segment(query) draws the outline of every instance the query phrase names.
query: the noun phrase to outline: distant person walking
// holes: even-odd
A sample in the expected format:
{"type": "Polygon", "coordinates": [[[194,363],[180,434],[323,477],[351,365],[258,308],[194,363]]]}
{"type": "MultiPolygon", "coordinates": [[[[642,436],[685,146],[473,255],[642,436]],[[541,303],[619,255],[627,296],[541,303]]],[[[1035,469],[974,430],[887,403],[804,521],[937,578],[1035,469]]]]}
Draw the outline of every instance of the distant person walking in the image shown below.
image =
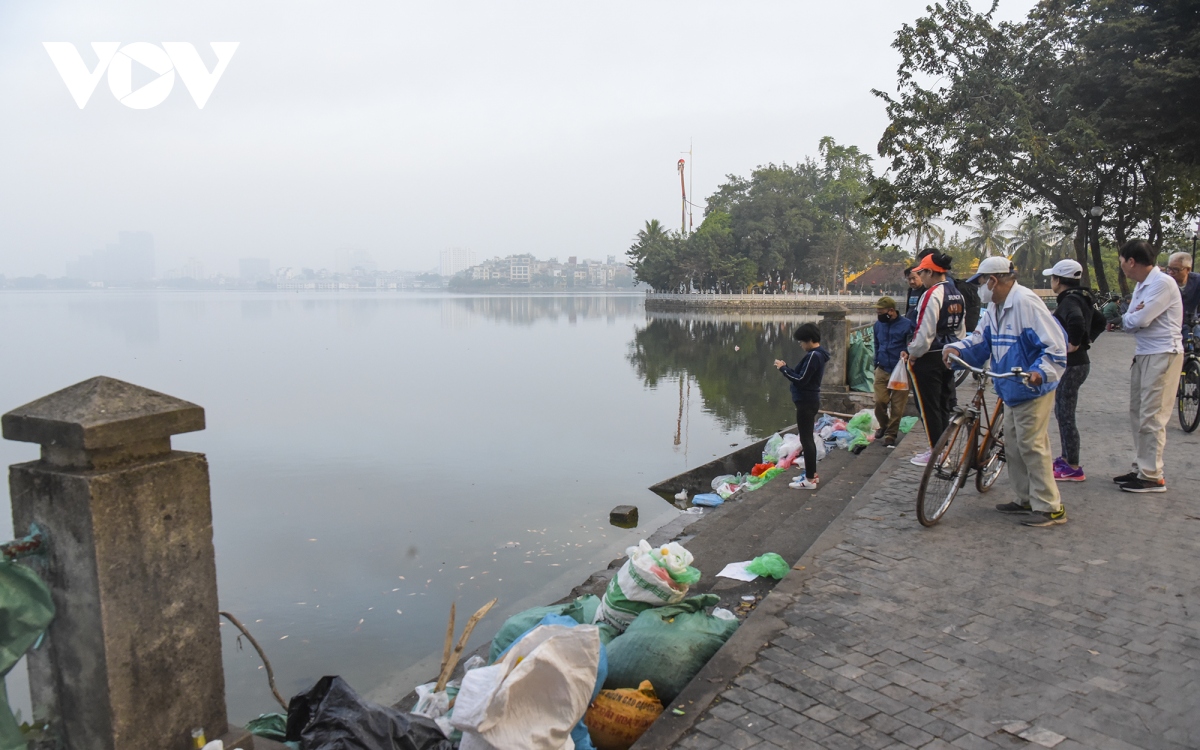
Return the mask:
{"type": "Polygon", "coordinates": [[[1057,305],[1053,314],[1065,330],[1067,351],[1066,369],[1055,391],[1054,411],[1060,434],[1061,455],[1054,459],[1053,472],[1055,481],[1086,481],[1086,476],[1080,464],[1080,436],[1076,422],[1076,411],[1079,391],[1090,371],[1089,351],[1093,329],[1093,317],[1097,315],[1090,291],[1081,287],[1082,265],[1071,259],[1059,260],[1052,268],[1043,271],[1043,275],[1051,277],[1051,288],[1057,296],[1057,305]]]}
{"type": "Polygon", "coordinates": [[[916,274],[916,266],[912,266],[905,269],[905,279],[908,284],[908,291],[906,299],[906,304],[905,317],[909,319],[915,326],[917,318],[918,308],[920,299],[924,292],[925,288],[921,280],[920,276],[916,274]]]}
{"type": "Polygon", "coordinates": [[[814,438],[816,416],[820,408],[820,390],[825,366],[830,356],[820,345],[820,331],[815,323],[803,323],[793,332],[793,338],[799,343],[806,353],[793,370],[784,360],[775,360],[774,365],[790,382],[791,395],[796,407],[798,433],[803,450],[805,469],[804,475],[793,480],[789,486],[796,489],[817,490],[819,479],[817,473],[817,455],[814,438]]]}
{"type": "Polygon", "coordinates": [[[898,437],[899,424],[908,402],[908,391],[888,388],[891,376],[915,330],[914,323],[907,318],[899,315],[893,297],[883,296],[876,303],[877,321],[872,328],[875,345],[874,374],[875,413],[880,425],[875,437],[882,440],[885,447],[894,447],[898,437]]]}
{"type": "Polygon", "coordinates": [[[1130,240],[1119,250],[1119,265],[1126,276],[1138,282],[1122,321],[1125,330],[1134,334],[1136,346],[1130,381],[1130,416],[1136,455],[1134,471],[1113,478],[1123,491],[1141,493],[1164,492],[1166,488],[1162,457],[1166,442],[1166,426],[1170,418],[1183,362],[1182,344],[1183,302],[1177,282],[1155,266],[1156,252],[1146,240],[1130,240]]]}
{"type": "MultiPolygon", "coordinates": [[[[944,364],[941,354],[945,345],[959,340],[965,336],[964,318],[965,310],[964,298],[955,285],[945,278],[953,260],[947,255],[935,251],[923,257],[915,270],[926,289],[920,300],[914,335],[903,356],[908,360],[930,448],[937,442],[946,426],[953,399],[954,384],[951,372],[944,364]]],[[[919,466],[927,466],[932,450],[927,450],[913,457],[910,462],[919,466]]]]}
{"type": "Polygon", "coordinates": [[[987,257],[981,263],[971,281],[981,281],[980,298],[987,306],[978,329],[962,341],[947,344],[945,354],[947,365],[951,351],[956,351],[966,363],[979,367],[990,359],[992,370],[1003,373],[1017,366],[1029,374],[1028,384],[1016,379],[995,379],[995,388],[1004,405],[1005,454],[1016,501],[995,506],[1000,512],[1033,514],[1022,525],[1040,527],[1064,524],[1067,518],[1053,475],[1048,430],[1050,414],[1054,404],[1053,392],[1066,365],[1067,349],[1062,329],[1036,294],[1017,283],[1012,263],[1005,257],[987,257]]]}

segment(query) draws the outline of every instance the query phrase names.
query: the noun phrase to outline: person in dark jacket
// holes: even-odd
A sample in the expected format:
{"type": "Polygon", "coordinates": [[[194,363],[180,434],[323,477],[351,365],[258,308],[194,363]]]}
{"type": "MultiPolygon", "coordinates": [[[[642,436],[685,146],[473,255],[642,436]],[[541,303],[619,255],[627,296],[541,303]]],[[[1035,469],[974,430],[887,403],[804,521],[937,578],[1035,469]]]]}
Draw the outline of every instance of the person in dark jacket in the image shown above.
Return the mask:
{"type": "Polygon", "coordinates": [[[820,390],[825,366],[830,356],[820,345],[820,332],[815,323],[803,323],[794,331],[793,337],[807,353],[793,370],[784,360],[775,360],[774,365],[790,382],[791,395],[797,410],[797,428],[804,454],[805,472],[803,477],[797,477],[789,486],[799,489],[815,490],[819,481],[817,474],[817,455],[814,438],[815,419],[820,407],[820,390]]]}
{"type": "Polygon", "coordinates": [[[898,436],[900,420],[904,413],[908,399],[908,389],[895,390],[888,387],[891,376],[915,330],[914,322],[899,315],[894,298],[883,296],[876,303],[877,321],[872,328],[875,345],[874,373],[875,415],[881,426],[876,433],[876,439],[882,438],[886,448],[894,447],[898,436]]]}
{"type": "Polygon", "coordinates": [[[1064,328],[1067,341],[1067,355],[1066,368],[1055,392],[1055,415],[1059,428],[1062,454],[1054,460],[1053,474],[1055,481],[1083,481],[1087,478],[1080,464],[1080,434],[1076,424],[1076,411],[1079,391],[1090,371],[1090,360],[1088,352],[1091,343],[1089,335],[1094,309],[1089,290],[1081,288],[1082,266],[1076,260],[1066,259],[1057,262],[1053,268],[1044,270],[1043,275],[1051,277],[1051,289],[1058,295],[1054,316],[1064,328]]]}
{"type": "Polygon", "coordinates": [[[919,275],[916,272],[916,267],[912,266],[905,269],[905,279],[909,286],[907,294],[905,317],[909,319],[915,325],[918,312],[918,305],[925,289],[919,275]]]}

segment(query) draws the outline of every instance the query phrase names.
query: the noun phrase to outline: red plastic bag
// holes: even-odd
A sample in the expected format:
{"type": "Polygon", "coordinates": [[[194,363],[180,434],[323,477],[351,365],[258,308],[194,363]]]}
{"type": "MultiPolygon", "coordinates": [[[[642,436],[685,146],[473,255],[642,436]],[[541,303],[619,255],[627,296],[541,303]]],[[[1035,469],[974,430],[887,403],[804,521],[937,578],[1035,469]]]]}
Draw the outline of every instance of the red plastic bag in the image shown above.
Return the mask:
{"type": "Polygon", "coordinates": [[[758,477],[775,466],[775,463],[764,463],[762,464],[756,464],[751,471],[751,476],[758,477]]]}

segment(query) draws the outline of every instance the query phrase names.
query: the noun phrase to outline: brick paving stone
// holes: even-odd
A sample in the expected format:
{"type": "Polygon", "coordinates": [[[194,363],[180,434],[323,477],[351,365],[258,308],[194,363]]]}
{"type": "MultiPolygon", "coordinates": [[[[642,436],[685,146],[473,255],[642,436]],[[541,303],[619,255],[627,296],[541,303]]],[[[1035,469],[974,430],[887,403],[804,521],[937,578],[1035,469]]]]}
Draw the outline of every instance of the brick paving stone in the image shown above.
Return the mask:
{"type": "MultiPolygon", "coordinates": [[[[926,530],[915,523],[913,505],[921,470],[906,461],[925,440],[919,427],[906,437],[805,562],[776,592],[784,626],[676,745],[685,748],[734,747],[835,748],[988,750],[1037,747],[998,728],[1002,723],[1020,722],[1064,736],[1058,750],[1181,750],[1200,747],[1200,712],[1193,709],[1200,686],[1200,591],[1194,582],[1200,495],[1187,487],[1200,479],[1200,433],[1184,434],[1171,422],[1165,457],[1169,491],[1151,496],[1128,496],[1107,480],[1130,463],[1126,390],[1132,337],[1113,333],[1095,342],[1091,374],[1080,393],[1079,417],[1087,482],[1059,486],[1071,520],[1051,529],[1029,529],[991,509],[1013,499],[1006,472],[987,496],[978,495],[969,481],[938,526],[926,530]]],[[[1056,424],[1051,420],[1051,445],[1058,446],[1056,424]]]]}

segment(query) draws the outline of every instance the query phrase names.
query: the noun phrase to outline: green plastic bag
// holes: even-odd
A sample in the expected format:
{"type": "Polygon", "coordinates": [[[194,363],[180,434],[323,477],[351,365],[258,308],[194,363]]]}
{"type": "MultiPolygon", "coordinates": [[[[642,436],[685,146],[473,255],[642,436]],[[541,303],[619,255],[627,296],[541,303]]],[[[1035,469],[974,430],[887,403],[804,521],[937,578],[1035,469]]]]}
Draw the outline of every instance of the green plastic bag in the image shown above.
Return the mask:
{"type": "Polygon", "coordinates": [[[856,331],[851,335],[847,359],[846,383],[850,390],[864,392],[872,392],[874,387],[874,344],[872,331],[856,331]]]}
{"type": "Polygon", "coordinates": [[[727,620],[707,614],[705,609],[718,603],[720,598],[712,593],[685,599],[678,604],[649,609],[641,612],[624,633],[613,640],[607,647],[608,671],[605,687],[609,689],[636,687],[644,680],[649,680],[664,705],[669,705],[735,631],[738,625],[736,618],[727,620]]]}
{"type": "MultiPolygon", "coordinates": [[[[507,619],[493,639],[489,653],[488,664],[494,663],[497,657],[523,634],[539,624],[546,615],[552,614],[570,617],[580,624],[592,624],[601,599],[594,595],[585,595],[569,603],[532,608],[516,614],[507,619]]],[[[606,644],[617,635],[618,631],[608,624],[600,623],[600,640],[606,644]]]]}
{"type": "Polygon", "coordinates": [[[907,434],[914,428],[919,418],[915,416],[906,416],[901,418],[899,428],[902,433],[907,434]]]}
{"type": "Polygon", "coordinates": [[[770,552],[755,558],[754,558],[747,567],[747,571],[762,576],[769,576],[777,580],[782,579],[787,573],[790,567],[782,557],[776,553],[770,552]]]}
{"type": "MultiPolygon", "coordinates": [[[[34,645],[53,619],[55,612],[50,590],[37,574],[28,567],[4,560],[0,565],[0,682],[8,674],[28,649],[34,645]]],[[[0,683],[0,750],[25,750],[27,744],[8,706],[6,691],[0,683]]]]}
{"type": "Polygon", "coordinates": [[[245,729],[253,735],[281,742],[286,741],[286,728],[287,718],[286,714],[274,713],[272,714],[263,714],[258,717],[247,722],[245,729]]]}

